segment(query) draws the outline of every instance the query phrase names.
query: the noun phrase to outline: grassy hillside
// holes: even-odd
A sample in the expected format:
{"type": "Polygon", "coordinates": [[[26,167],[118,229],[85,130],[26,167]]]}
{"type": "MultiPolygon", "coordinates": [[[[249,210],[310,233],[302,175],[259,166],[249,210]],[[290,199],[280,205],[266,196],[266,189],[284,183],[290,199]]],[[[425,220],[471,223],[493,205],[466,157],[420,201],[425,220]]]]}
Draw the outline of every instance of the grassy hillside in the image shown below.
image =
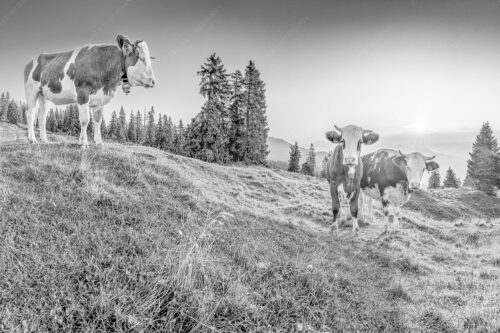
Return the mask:
{"type": "MultiPolygon", "coordinates": [[[[500,330],[499,306],[500,288],[500,223],[479,205],[472,215],[467,212],[453,222],[437,220],[422,207],[424,215],[415,206],[403,211],[402,231],[383,235],[380,210],[376,210],[376,220],[362,225],[358,236],[351,235],[349,221],[341,230],[340,237],[332,240],[328,232],[331,217],[329,193],[325,182],[312,177],[255,167],[228,167],[209,164],[143,147],[114,144],[82,151],[71,138],[52,136],[62,144],[34,145],[4,141],[0,148],[0,331],[18,331],[221,332],[335,332],[348,331],[393,332],[488,332],[500,330]]],[[[463,198],[458,195],[452,200],[462,203],[463,198]]],[[[22,129],[11,128],[11,132],[22,133],[22,129]]],[[[430,197],[440,199],[434,193],[426,193],[430,197]]]]}

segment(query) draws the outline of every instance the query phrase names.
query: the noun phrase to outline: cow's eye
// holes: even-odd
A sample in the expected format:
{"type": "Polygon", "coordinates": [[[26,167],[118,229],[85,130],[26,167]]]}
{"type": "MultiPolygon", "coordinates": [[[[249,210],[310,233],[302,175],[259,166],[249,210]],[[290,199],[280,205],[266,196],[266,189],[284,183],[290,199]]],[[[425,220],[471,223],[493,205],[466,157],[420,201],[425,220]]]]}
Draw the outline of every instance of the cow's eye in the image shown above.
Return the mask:
{"type": "Polygon", "coordinates": [[[343,146],[343,149],[345,149],[346,143],[345,145],[345,140],[343,139],[342,138],[341,142],[343,146]]]}
{"type": "Polygon", "coordinates": [[[360,151],[361,149],[362,141],[360,140],[358,141],[357,150],[360,151]]]}

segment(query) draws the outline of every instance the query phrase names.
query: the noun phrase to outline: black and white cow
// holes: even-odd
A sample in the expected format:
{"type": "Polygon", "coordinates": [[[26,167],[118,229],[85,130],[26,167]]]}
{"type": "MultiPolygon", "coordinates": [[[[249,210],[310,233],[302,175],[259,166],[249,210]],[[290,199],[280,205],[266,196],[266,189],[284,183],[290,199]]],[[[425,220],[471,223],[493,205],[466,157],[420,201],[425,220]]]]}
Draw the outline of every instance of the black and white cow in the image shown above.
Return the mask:
{"type": "Polygon", "coordinates": [[[326,138],[333,143],[339,143],[335,148],[327,163],[326,177],[330,185],[330,189],[332,200],[333,224],[331,229],[333,234],[338,235],[340,202],[339,199],[339,187],[342,187],[349,200],[350,210],[353,220],[353,232],[357,232],[359,228],[357,221],[358,211],[358,198],[360,190],[360,182],[363,171],[363,165],[361,162],[360,154],[363,143],[369,145],[375,143],[378,139],[380,135],[368,130],[364,130],[359,126],[349,125],[343,128],[335,127],[336,130],[330,131],[326,133],[326,138]]]}
{"type": "MultiPolygon", "coordinates": [[[[412,191],[420,189],[422,176],[425,170],[430,172],[439,168],[438,164],[432,160],[436,156],[428,157],[418,152],[408,154],[404,154],[399,151],[388,149],[380,149],[375,152],[362,156],[363,170],[363,174],[360,185],[365,198],[368,203],[369,214],[370,219],[372,214],[372,199],[381,200],[385,218],[384,232],[388,231],[389,215],[393,215],[395,228],[399,230],[399,223],[400,207],[409,200],[412,191]]],[[[363,194],[360,200],[361,211],[363,209],[363,194]]]]}
{"type": "Polygon", "coordinates": [[[97,144],[102,144],[100,129],[104,104],[108,104],[114,96],[118,86],[122,85],[122,89],[128,94],[131,86],[141,86],[150,88],[156,85],[148,46],[145,41],[138,41],[131,43],[129,39],[122,35],[117,35],[117,45],[89,45],[78,48],[71,51],[51,54],[41,54],[26,65],[24,71],[25,92],[27,101],[28,138],[30,142],[36,142],[34,128],[37,100],[39,105],[38,119],[40,131],[40,138],[41,142],[47,142],[46,130],[47,100],[57,105],[77,103],[81,127],[80,142],[83,148],[88,147],[87,128],[90,118],[90,111],[93,111],[94,129],[94,139],[97,144]]]}

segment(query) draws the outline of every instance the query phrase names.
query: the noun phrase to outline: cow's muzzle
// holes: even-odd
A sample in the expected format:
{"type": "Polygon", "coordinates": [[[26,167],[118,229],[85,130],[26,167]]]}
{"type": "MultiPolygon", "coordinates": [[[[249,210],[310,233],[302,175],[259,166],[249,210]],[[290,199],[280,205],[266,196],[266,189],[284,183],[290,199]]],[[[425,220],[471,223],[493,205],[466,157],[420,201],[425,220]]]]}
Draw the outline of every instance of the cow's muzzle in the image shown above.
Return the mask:
{"type": "Polygon", "coordinates": [[[348,176],[350,179],[354,179],[356,171],[356,165],[347,165],[348,171],[348,176]]]}
{"type": "Polygon", "coordinates": [[[420,188],[420,183],[418,182],[412,182],[410,185],[410,189],[413,190],[419,190],[420,188]]]}

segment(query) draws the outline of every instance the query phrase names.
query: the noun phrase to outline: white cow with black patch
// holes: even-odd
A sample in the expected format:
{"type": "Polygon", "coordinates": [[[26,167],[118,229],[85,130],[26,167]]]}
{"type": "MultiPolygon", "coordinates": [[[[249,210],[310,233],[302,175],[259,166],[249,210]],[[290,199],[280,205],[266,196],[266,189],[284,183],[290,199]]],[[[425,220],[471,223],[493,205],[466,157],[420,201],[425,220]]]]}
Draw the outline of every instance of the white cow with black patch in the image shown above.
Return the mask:
{"type": "MultiPolygon", "coordinates": [[[[435,156],[429,157],[417,152],[408,154],[404,154],[399,151],[388,149],[381,149],[375,152],[362,156],[363,166],[363,173],[360,184],[362,190],[365,198],[368,203],[369,210],[368,214],[371,219],[372,215],[372,199],[380,200],[382,204],[385,217],[385,224],[384,228],[387,232],[389,221],[389,215],[393,215],[395,228],[399,230],[399,223],[400,207],[410,199],[411,192],[420,189],[422,176],[426,170],[430,172],[439,168],[438,164],[432,160],[435,156]]],[[[360,196],[360,208],[363,209],[363,196],[360,196]]]]}
{"type": "Polygon", "coordinates": [[[38,120],[40,131],[40,141],[48,142],[46,132],[47,100],[56,105],[77,103],[81,128],[80,143],[84,149],[88,146],[87,133],[87,127],[90,120],[90,111],[93,111],[94,129],[94,139],[97,144],[102,144],[100,126],[102,119],[103,107],[111,101],[115,94],[117,88],[121,85],[123,90],[128,93],[131,86],[142,86],[151,89],[155,84],[155,77],[153,72],[149,50],[147,43],[141,40],[131,43],[129,39],[122,35],[117,35],[117,45],[89,45],[77,48],[71,51],[51,54],[42,54],[35,58],[26,65],[24,71],[25,92],[27,101],[28,138],[30,142],[36,142],[34,127],[38,104],[38,120]]]}

